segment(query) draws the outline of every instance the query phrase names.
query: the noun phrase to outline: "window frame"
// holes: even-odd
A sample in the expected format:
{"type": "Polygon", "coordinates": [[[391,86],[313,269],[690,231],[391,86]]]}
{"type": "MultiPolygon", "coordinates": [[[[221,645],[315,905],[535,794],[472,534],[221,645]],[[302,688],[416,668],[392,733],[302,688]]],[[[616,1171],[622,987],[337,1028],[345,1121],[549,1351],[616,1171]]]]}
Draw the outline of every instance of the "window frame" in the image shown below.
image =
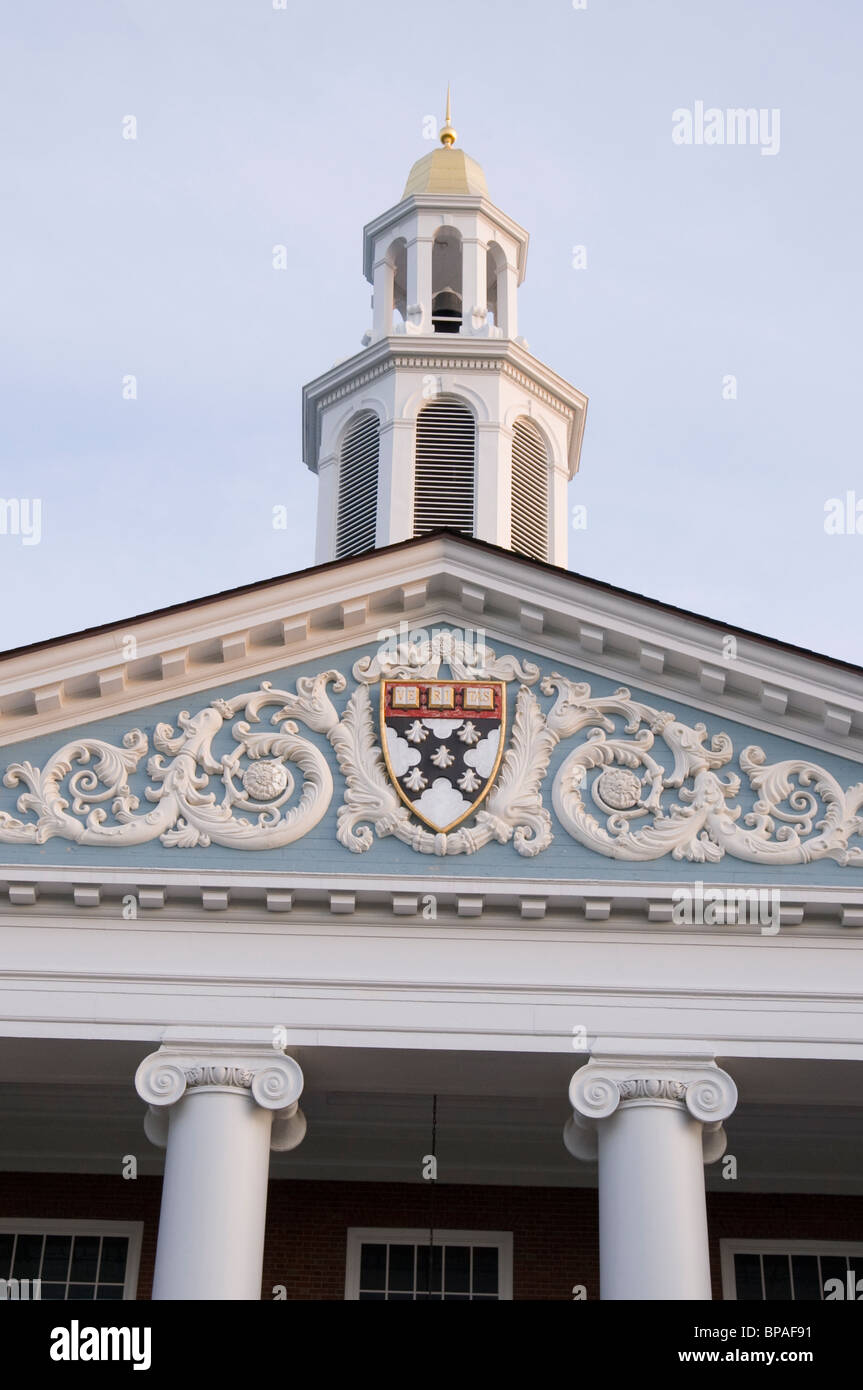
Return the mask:
{"type": "Polygon", "coordinates": [[[122,1301],[137,1301],[137,1293],[144,1222],[140,1221],[123,1221],[84,1219],[27,1218],[1,1217],[0,1222],[0,1234],[26,1234],[86,1236],[93,1235],[108,1237],[126,1236],[129,1240],[122,1301]]]}
{"type": "Polygon", "coordinates": [[[466,1230],[417,1228],[349,1227],[347,1231],[345,1281],[345,1301],[359,1301],[359,1286],[362,1244],[381,1244],[493,1246],[498,1249],[498,1301],[512,1301],[513,1249],[513,1232],[485,1230],[466,1230]]]}
{"type": "Polygon", "coordinates": [[[863,1241],[836,1241],[813,1239],[765,1239],[728,1237],[720,1239],[720,1263],[723,1301],[737,1301],[734,1256],[738,1254],[750,1254],[767,1255],[772,1254],[829,1256],[834,1255],[863,1256],[863,1241]]]}

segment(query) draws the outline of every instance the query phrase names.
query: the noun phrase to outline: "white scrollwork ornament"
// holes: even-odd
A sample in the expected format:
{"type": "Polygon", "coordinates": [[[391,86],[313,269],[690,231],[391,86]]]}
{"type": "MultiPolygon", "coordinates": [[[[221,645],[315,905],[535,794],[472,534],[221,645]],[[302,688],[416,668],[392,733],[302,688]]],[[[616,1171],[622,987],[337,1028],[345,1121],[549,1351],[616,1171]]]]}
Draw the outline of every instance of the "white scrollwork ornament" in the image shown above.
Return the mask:
{"type": "MultiPolygon", "coordinates": [[[[294,843],[319,825],[333,798],[333,778],[327,758],[314,741],[299,735],[297,721],[330,742],[346,785],[336,828],[338,842],[353,853],[364,853],[379,838],[394,836],[419,854],[474,854],[490,842],[509,843],[524,857],[541,853],[553,841],[552,821],[541,791],[557,743],[583,735],[557,768],[551,802],[562,827],[587,850],[629,862],[672,858],[717,863],[726,854],[760,864],[786,865],[830,858],[842,865],[863,864],[863,803],[863,781],[846,789],[825,769],[802,758],[767,765],[764,751],[752,745],[740,752],[739,766],[756,798],[750,812],[736,804],[742,776],[726,768],[734,756],[731,738],[634,700],[626,688],[594,698],[589,685],[552,673],[538,688],[554,701],[546,715],[531,688],[540,679],[539,667],[444,631],[413,644],[408,641],[354,663],[355,687],[340,716],[329,695],[345,692],[347,678],[334,669],[298,678],[293,693],[262,682],[260,688],[177,716],[178,732],[165,723],[156,725],[143,798],[153,806],[145,811],[128,783],[148,749],[147,737],[137,728],[126,733],[119,748],[97,738],[77,737],[52,755],[41,770],[26,762],[11,763],[2,779],[7,787],[25,786],[15,805],[27,820],[0,810],[0,843],[41,844],[55,836],[89,846],[130,847],[158,838],[164,846],[270,850],[294,843]],[[414,817],[387,776],[373,718],[370,687],[385,678],[435,678],[445,664],[455,680],[519,680],[510,740],[489,794],[473,818],[449,833],[431,831],[414,817]],[[213,745],[229,721],[234,748],[217,754],[213,745]],[[269,728],[254,728],[270,705],[269,728]]],[[[420,741],[419,723],[408,736],[420,741]]]]}
{"type": "Polygon", "coordinates": [[[544,695],[558,694],[546,722],[562,739],[587,729],[586,737],[564,760],[553,779],[552,800],[556,815],[570,835],[591,850],[616,859],[646,862],[666,855],[696,862],[718,862],[726,853],[749,862],[786,865],[830,857],[843,865],[863,863],[863,847],[848,844],[852,837],[863,835],[863,782],[844,790],[828,771],[806,760],[790,760],[767,767],[764,751],[754,746],[744,749],[738,761],[758,799],[745,816],[741,807],[727,804],[739,795],[742,779],[732,771],[724,781],[715,771],[731,762],[734,747],[726,733],[714,735],[708,745],[705,725],[685,726],[670,713],[633,701],[627,688],[594,700],[587,683],[574,683],[554,673],[540,685],[544,695]],[[670,772],[651,753],[658,736],[674,758],[670,772]],[[606,817],[604,826],[586,806],[584,792],[595,769],[601,769],[591,785],[591,799],[606,817]],[[678,787],[681,803],[664,801],[665,793],[678,787]],[[617,735],[613,716],[624,718],[623,737],[617,735]]]}
{"type": "Polygon", "coordinates": [[[136,815],[140,802],[131,792],[127,780],[147,750],[147,738],[137,729],[125,735],[122,749],[96,739],[79,739],[61,748],[40,771],[27,762],[9,765],[3,780],[10,788],[24,783],[29,789],[18,798],[18,811],[36,813],[36,821],[23,822],[0,812],[0,842],[40,844],[57,835],[83,845],[132,846],[158,838],[168,847],[206,846],[215,843],[237,849],[272,849],[288,844],[309,832],[325,814],[333,794],[333,778],[325,756],[311,741],[298,736],[297,726],[287,715],[297,707],[313,721],[326,721],[328,701],[325,694],[327,679],[345,682],[332,671],[318,678],[314,689],[296,696],[262,685],[260,690],[228,701],[217,700],[193,716],[184,710],[178,715],[179,735],[167,724],[158,724],[153,732],[156,750],[146,766],[150,780],[159,785],[146,787],[145,798],[155,804],[151,811],[136,815]],[[211,749],[226,720],[242,710],[255,722],[264,705],[283,704],[272,717],[273,731],[253,731],[248,721],[237,721],[231,731],[238,748],[217,759],[211,749]],[[286,808],[295,788],[290,763],[303,773],[298,803],[286,808]],[[215,775],[225,788],[220,799],[208,786],[215,775]],[[105,803],[109,801],[113,822],[109,824],[105,803]]]}

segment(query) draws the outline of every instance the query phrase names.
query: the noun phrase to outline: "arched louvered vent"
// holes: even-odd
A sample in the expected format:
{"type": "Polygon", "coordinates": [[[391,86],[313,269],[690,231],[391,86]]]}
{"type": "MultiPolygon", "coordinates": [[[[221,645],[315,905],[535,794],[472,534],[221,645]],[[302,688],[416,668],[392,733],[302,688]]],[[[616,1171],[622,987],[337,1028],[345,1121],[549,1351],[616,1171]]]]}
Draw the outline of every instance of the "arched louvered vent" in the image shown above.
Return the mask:
{"type": "Polygon", "coordinates": [[[339,483],[336,558],[360,553],[375,547],[376,531],[380,422],[372,412],[364,412],[349,429],[342,445],[339,470],[339,483]]]}
{"type": "Polygon", "coordinates": [[[511,542],[513,550],[536,559],[546,560],[548,556],[548,464],[546,447],[537,429],[528,419],[517,419],[514,425],[512,459],[512,507],[511,542]]]}
{"type": "Polygon", "coordinates": [[[474,530],[475,456],[475,424],[471,412],[457,399],[441,397],[422,407],[417,419],[414,503],[414,536],[442,527],[449,527],[472,535],[474,530]]]}

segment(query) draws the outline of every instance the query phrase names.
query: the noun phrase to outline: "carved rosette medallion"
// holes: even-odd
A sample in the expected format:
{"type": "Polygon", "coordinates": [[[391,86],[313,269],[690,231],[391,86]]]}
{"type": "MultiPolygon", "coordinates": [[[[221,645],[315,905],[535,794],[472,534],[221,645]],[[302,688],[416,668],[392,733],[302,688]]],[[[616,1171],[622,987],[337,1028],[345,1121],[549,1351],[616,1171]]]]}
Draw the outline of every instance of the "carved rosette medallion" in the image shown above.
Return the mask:
{"type": "Polygon", "coordinates": [[[245,769],[242,778],[242,783],[245,790],[253,799],[261,801],[272,800],[278,797],[286,790],[289,774],[283,763],[272,760],[260,760],[252,763],[245,769]]]}
{"type": "Polygon", "coordinates": [[[594,795],[599,804],[611,809],[620,811],[632,809],[637,805],[641,791],[641,781],[634,773],[624,768],[611,768],[603,771],[596,779],[594,795]]]}

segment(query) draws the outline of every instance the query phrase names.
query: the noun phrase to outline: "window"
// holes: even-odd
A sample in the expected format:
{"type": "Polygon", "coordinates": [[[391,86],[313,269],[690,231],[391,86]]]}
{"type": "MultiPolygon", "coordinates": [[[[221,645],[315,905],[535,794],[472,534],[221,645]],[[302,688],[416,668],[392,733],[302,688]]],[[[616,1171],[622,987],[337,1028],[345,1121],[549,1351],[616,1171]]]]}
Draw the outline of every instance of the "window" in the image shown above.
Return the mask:
{"type": "Polygon", "coordinates": [[[376,537],[380,422],[373,413],[368,411],[361,414],[347,432],[341,449],[339,479],[336,558],[358,554],[374,548],[376,537]]]}
{"type": "Polygon", "coordinates": [[[423,406],[417,418],[414,499],[414,536],[422,535],[437,528],[448,527],[472,535],[474,531],[475,447],[476,430],[473,415],[463,403],[451,397],[442,396],[423,406]]]}
{"type": "Polygon", "coordinates": [[[444,226],[436,232],[432,248],[432,324],[435,333],[458,333],[462,325],[462,238],[454,227],[444,226]]]}
{"type": "Polygon", "coordinates": [[[863,1245],[843,1242],[746,1240],[724,1240],[720,1242],[723,1292],[723,1299],[757,1301],[817,1301],[826,1299],[825,1286],[828,1280],[839,1280],[847,1299],[850,1272],[854,1282],[863,1278],[863,1245]]]}
{"type": "Polygon", "coordinates": [[[27,1297],[45,1300],[134,1300],[136,1296],[142,1229],[142,1223],[22,1219],[0,1219],[0,1280],[18,1280],[18,1285],[5,1286],[7,1298],[23,1295],[22,1281],[29,1281],[27,1297]],[[41,1281],[36,1292],[33,1280],[41,1281]]]}
{"type": "Polygon", "coordinates": [[[514,551],[543,561],[548,558],[548,475],[547,452],[543,439],[535,425],[528,419],[518,418],[514,424],[512,454],[512,502],[511,543],[514,551]]]}
{"type": "Polygon", "coordinates": [[[369,1228],[351,1228],[348,1232],[345,1296],[347,1300],[372,1301],[499,1301],[512,1299],[512,1237],[510,1233],[483,1231],[457,1231],[418,1229],[400,1230],[369,1228]]]}

